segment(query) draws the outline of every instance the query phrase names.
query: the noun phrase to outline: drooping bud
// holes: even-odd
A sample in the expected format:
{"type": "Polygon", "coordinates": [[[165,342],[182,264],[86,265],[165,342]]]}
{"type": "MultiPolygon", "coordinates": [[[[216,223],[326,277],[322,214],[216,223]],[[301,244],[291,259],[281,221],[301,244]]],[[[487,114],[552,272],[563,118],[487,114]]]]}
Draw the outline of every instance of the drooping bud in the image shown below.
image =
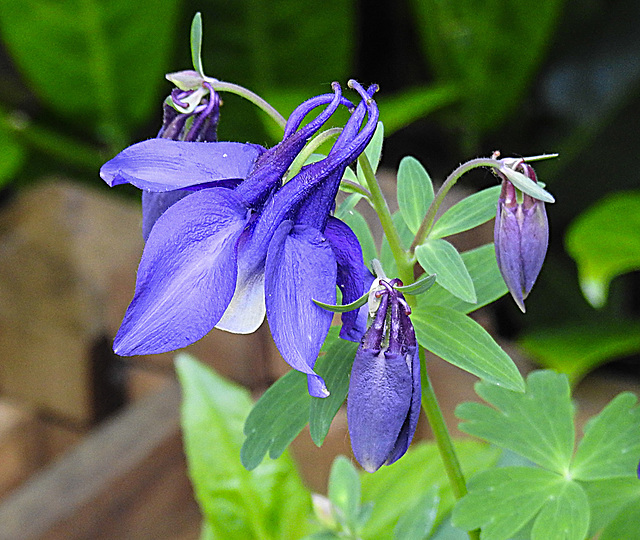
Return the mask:
{"type": "MultiPolygon", "coordinates": [[[[542,267],[548,246],[549,228],[544,202],[534,198],[528,194],[519,192],[503,173],[497,172],[502,179],[502,187],[497,209],[494,233],[495,249],[498,266],[510,293],[521,310],[525,312],[524,302],[532,288],[542,267]]],[[[530,165],[522,161],[515,164],[515,170],[523,174],[530,179],[537,183],[536,174],[530,165]]]]}
{"type": "Polygon", "coordinates": [[[418,347],[410,317],[410,310],[402,294],[392,287],[402,283],[398,280],[385,281],[381,279],[374,282],[382,287],[374,293],[375,301],[372,307],[374,313],[371,324],[366,332],[356,353],[350,380],[347,408],[349,430],[353,452],[360,465],[368,472],[374,472],[384,464],[389,465],[404,455],[414,435],[420,411],[421,391],[418,347]]]}

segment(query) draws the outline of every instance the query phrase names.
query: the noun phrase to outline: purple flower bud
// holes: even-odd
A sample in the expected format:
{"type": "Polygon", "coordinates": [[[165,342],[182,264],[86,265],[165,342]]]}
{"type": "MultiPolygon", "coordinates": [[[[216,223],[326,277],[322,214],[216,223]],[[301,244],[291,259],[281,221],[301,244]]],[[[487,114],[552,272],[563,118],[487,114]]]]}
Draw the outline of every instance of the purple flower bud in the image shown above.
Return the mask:
{"type": "MultiPolygon", "coordinates": [[[[498,266],[510,293],[521,310],[525,312],[524,302],[532,288],[542,267],[548,246],[549,228],[545,207],[545,203],[525,193],[517,193],[516,188],[504,175],[498,172],[502,180],[502,188],[498,204],[494,231],[495,249],[498,266]],[[522,195],[522,200],[518,203],[518,195],[522,195]]],[[[521,162],[516,165],[516,170],[537,183],[537,178],[532,167],[526,163],[521,162]]]]}
{"type": "Polygon", "coordinates": [[[349,430],[353,452],[360,465],[368,472],[374,472],[384,464],[389,465],[404,455],[414,435],[420,411],[421,391],[418,347],[410,317],[410,310],[403,297],[393,286],[401,284],[399,280],[377,281],[384,288],[375,293],[380,302],[374,315],[370,326],[363,337],[355,357],[350,380],[347,409],[349,430]]]}

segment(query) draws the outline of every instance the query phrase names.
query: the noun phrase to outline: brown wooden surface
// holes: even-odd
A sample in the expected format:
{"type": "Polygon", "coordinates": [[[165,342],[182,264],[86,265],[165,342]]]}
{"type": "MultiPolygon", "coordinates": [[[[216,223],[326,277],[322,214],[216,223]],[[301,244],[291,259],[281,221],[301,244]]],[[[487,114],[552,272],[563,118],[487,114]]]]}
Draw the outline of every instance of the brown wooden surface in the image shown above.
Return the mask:
{"type": "Polygon", "coordinates": [[[0,504],[0,540],[7,540],[154,539],[197,538],[200,525],[200,517],[187,476],[179,426],[179,388],[174,381],[163,390],[142,399],[122,413],[97,428],[80,444],[47,469],[35,475],[0,504]]]}

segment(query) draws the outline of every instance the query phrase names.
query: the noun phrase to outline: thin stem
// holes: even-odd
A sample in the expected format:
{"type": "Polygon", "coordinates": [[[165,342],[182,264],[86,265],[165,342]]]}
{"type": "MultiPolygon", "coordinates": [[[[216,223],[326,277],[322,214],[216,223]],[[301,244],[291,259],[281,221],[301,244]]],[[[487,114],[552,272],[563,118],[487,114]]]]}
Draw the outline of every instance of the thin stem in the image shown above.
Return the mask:
{"type": "Polygon", "coordinates": [[[430,206],[410,247],[409,252],[413,253],[416,247],[425,241],[434,224],[436,214],[445,197],[449,191],[464,174],[476,168],[483,167],[500,168],[500,163],[498,160],[489,158],[478,158],[469,161],[461,165],[452,172],[446,179],[436,194],[430,206]]]}
{"type": "Polygon", "coordinates": [[[214,90],[228,92],[243,97],[264,111],[284,130],[286,123],[286,119],[272,106],[265,100],[253,92],[241,86],[231,83],[220,81],[206,76],[204,80],[212,86],[214,90]]]}
{"type": "MultiPolygon", "coordinates": [[[[466,482],[449,432],[445,422],[443,414],[432,386],[427,371],[425,350],[421,345],[419,349],[421,365],[422,405],[431,428],[440,454],[455,498],[459,499],[467,494],[466,482]]],[[[469,537],[473,540],[479,540],[479,531],[469,531],[469,537]]]]}
{"type": "Polygon", "coordinates": [[[310,141],[307,144],[294,160],[287,173],[285,182],[287,181],[300,172],[301,169],[311,155],[326,141],[340,134],[343,128],[330,128],[320,133],[310,141]]]}
{"type": "Polygon", "coordinates": [[[358,163],[360,164],[371,195],[371,203],[377,214],[388,242],[395,261],[398,268],[398,276],[405,284],[409,284],[414,281],[413,270],[413,262],[406,250],[402,247],[402,243],[397,230],[393,222],[390,210],[378,183],[368,158],[364,152],[358,157],[358,163]]]}

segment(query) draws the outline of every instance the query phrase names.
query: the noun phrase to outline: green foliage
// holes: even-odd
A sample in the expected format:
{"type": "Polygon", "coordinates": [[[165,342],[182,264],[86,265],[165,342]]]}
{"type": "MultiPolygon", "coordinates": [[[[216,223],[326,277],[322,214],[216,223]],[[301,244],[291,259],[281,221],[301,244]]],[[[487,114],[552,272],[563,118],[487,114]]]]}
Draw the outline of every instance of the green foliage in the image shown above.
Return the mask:
{"type": "Polygon", "coordinates": [[[399,208],[401,214],[410,231],[415,234],[418,230],[423,219],[434,197],[434,191],[432,182],[430,176],[417,159],[407,156],[401,160],[397,174],[397,196],[399,208]]]}
{"type": "Polygon", "coordinates": [[[158,110],[158,89],[163,84],[162,75],[167,69],[173,34],[177,20],[179,2],[175,0],[152,0],[148,2],[131,2],[124,0],[100,0],[89,2],[74,0],[51,2],[43,0],[7,0],[0,3],[0,30],[15,63],[43,102],[62,117],[82,125],[90,124],[105,140],[117,145],[125,145],[127,132],[140,124],[153,109],[158,110]]]}
{"type": "Polygon", "coordinates": [[[589,302],[596,307],[601,307],[606,302],[610,281],[617,276],[630,271],[640,269],[640,191],[631,191],[608,195],[591,208],[584,212],[571,224],[566,236],[566,249],[577,263],[579,280],[583,293],[589,302]]]}
{"type": "Polygon", "coordinates": [[[429,238],[441,238],[472,229],[485,223],[496,216],[497,208],[497,204],[501,186],[494,186],[470,195],[450,208],[437,220],[429,234],[429,238]]]}
{"type": "Polygon", "coordinates": [[[463,403],[455,412],[463,421],[460,425],[461,430],[513,451],[540,467],[502,467],[483,472],[468,483],[469,492],[454,509],[453,522],[466,530],[482,527],[483,539],[494,540],[507,539],[532,522],[531,539],[538,540],[556,538],[583,540],[586,535],[602,531],[602,537],[629,540],[637,537],[637,528],[631,533],[621,512],[636,513],[640,508],[640,502],[636,468],[640,451],[640,412],[636,397],[628,393],[620,394],[586,425],[583,437],[575,450],[575,432],[569,385],[566,376],[548,371],[539,371],[528,375],[525,393],[518,393],[484,383],[476,385],[478,394],[493,407],[474,403],[463,403]]]}
{"type": "Polygon", "coordinates": [[[511,359],[479,324],[463,313],[447,307],[430,305],[421,305],[414,311],[412,319],[418,341],[425,348],[448,362],[493,384],[517,391],[525,390],[521,375],[511,359]]]}
{"type": "Polygon", "coordinates": [[[309,503],[307,493],[291,460],[286,455],[277,461],[270,462],[253,471],[246,471],[237,459],[242,442],[242,425],[252,406],[252,401],[247,391],[223,379],[210,369],[186,354],[176,357],[176,367],[183,390],[182,425],[190,476],[206,522],[204,537],[230,540],[252,538],[275,538],[288,539],[298,535],[308,527],[309,503]]]}
{"type": "Polygon", "coordinates": [[[550,368],[567,375],[573,386],[591,370],[607,362],[628,356],[640,350],[640,322],[620,320],[597,320],[557,327],[534,330],[523,337],[518,342],[527,355],[545,368],[550,368]]]}
{"type": "Polygon", "coordinates": [[[497,266],[494,245],[491,243],[460,254],[472,279],[478,303],[468,303],[453,295],[445,289],[436,284],[430,289],[428,294],[418,297],[420,309],[425,309],[432,304],[451,308],[464,313],[469,313],[494,301],[506,294],[507,288],[497,266]]]}
{"type": "Polygon", "coordinates": [[[242,463],[248,470],[252,470],[260,464],[267,452],[272,459],[278,458],[309,421],[312,438],[317,445],[321,445],[329,429],[332,420],[346,397],[348,386],[348,378],[358,344],[338,339],[338,328],[334,328],[327,338],[315,367],[316,372],[324,377],[330,394],[328,398],[312,398],[308,393],[306,375],[293,370],[283,376],[267,390],[254,406],[246,421],[244,431],[246,438],[242,446],[241,457],[242,463]]]}
{"type": "MultiPolygon", "coordinates": [[[[394,531],[399,527],[418,526],[425,523],[425,515],[437,509],[436,526],[450,512],[454,504],[454,499],[437,446],[432,443],[422,443],[413,446],[402,459],[388,467],[384,467],[373,474],[362,474],[362,501],[373,503],[373,511],[362,532],[362,538],[374,540],[384,538],[394,538],[394,531]],[[438,490],[438,502],[434,494],[434,489],[438,490]],[[430,499],[433,504],[432,508],[427,508],[430,499]]],[[[499,456],[499,450],[476,442],[465,440],[454,443],[464,473],[469,476],[486,469],[495,464],[499,456]]]]}
{"type": "Polygon", "coordinates": [[[436,274],[436,282],[455,296],[466,302],[475,304],[477,300],[472,279],[460,254],[454,246],[445,240],[441,239],[429,239],[424,243],[417,247],[415,253],[419,263],[426,272],[436,274]]]}
{"type": "Polygon", "coordinates": [[[481,7],[472,0],[453,2],[441,2],[437,0],[411,0],[424,53],[440,81],[454,85],[461,99],[459,125],[464,127],[473,138],[499,125],[513,110],[520,100],[548,48],[563,2],[559,0],[545,0],[534,4],[513,0],[507,3],[497,0],[484,1],[481,7]]]}

